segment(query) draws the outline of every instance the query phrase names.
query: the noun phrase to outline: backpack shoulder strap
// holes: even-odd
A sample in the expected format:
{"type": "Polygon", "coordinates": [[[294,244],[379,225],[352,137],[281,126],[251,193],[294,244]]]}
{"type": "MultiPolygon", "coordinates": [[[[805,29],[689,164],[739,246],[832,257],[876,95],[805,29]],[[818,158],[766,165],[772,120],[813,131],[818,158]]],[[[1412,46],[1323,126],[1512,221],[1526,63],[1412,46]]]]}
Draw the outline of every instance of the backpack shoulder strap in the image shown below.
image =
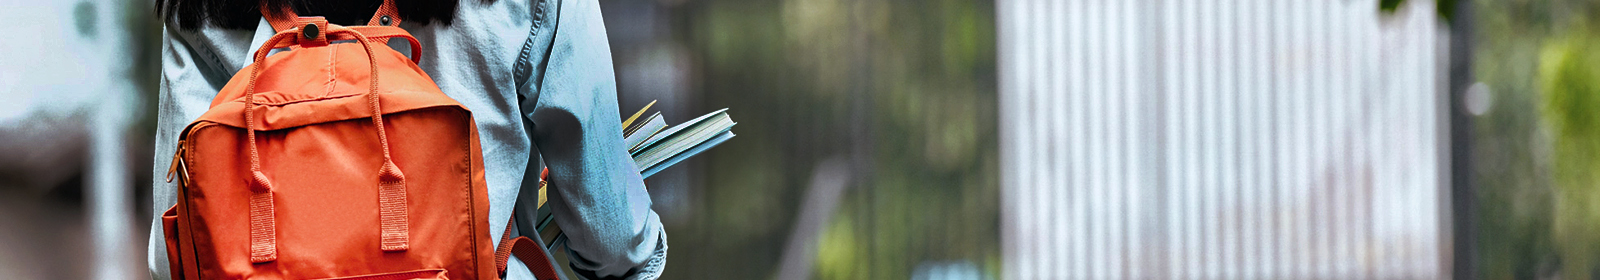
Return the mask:
{"type": "Polygon", "coordinates": [[[497,271],[503,278],[508,266],[509,258],[514,255],[526,266],[527,266],[535,277],[541,280],[553,280],[560,279],[558,274],[550,259],[548,252],[534,240],[525,236],[511,237],[511,230],[514,225],[513,220],[509,220],[496,252],[495,258],[497,271]]]}

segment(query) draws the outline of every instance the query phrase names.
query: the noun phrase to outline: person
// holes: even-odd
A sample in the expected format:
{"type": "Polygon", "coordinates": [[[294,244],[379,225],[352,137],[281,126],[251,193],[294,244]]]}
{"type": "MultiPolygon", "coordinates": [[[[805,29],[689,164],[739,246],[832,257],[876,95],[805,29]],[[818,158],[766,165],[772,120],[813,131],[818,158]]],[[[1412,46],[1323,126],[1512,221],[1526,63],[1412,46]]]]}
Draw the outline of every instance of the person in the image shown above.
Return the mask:
{"type": "MultiPolygon", "coordinates": [[[[666,261],[667,238],[636,168],[623,143],[612,61],[597,0],[415,0],[395,2],[404,28],[423,43],[421,67],[445,93],[471,110],[479,131],[491,206],[491,233],[497,245],[515,206],[521,214],[535,208],[533,199],[517,200],[532,193],[544,164],[549,170],[548,202],[556,224],[567,234],[565,247],[572,271],[581,278],[657,279],[666,261]]],[[[170,279],[159,214],[175,202],[175,185],[163,179],[183,127],[204,113],[221,87],[239,70],[251,63],[251,53],[276,31],[262,18],[259,7],[290,7],[301,16],[323,16],[336,25],[365,25],[382,0],[157,0],[156,7],[165,24],[162,53],[153,194],[154,214],[149,246],[149,267],[155,279],[170,279]]],[[[520,261],[512,261],[508,279],[533,279],[520,261]]],[[[515,232],[532,234],[532,219],[518,218],[515,232]]],[[[390,46],[403,53],[410,50],[405,40],[393,40],[390,46]]]]}

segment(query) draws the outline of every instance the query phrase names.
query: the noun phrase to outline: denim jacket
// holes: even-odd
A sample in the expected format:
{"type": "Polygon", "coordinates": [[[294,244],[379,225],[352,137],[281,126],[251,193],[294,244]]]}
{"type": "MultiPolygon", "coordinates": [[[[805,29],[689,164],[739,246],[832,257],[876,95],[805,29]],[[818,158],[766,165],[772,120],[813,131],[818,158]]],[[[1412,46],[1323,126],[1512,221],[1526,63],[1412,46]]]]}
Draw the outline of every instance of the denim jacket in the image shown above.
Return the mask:
{"type": "MultiPolygon", "coordinates": [[[[472,110],[479,132],[490,196],[490,234],[497,244],[514,208],[533,209],[533,199],[517,200],[520,190],[526,198],[536,183],[541,160],[550,170],[548,202],[557,223],[567,235],[566,246],[571,268],[582,278],[655,279],[665,264],[667,238],[634,163],[623,144],[611,56],[598,4],[595,0],[502,0],[494,1],[462,1],[452,25],[403,23],[399,25],[423,42],[422,67],[448,95],[472,110]]],[[[255,30],[234,30],[206,27],[190,30],[167,28],[164,33],[157,127],[153,193],[154,214],[149,245],[149,267],[155,279],[170,279],[159,214],[175,203],[175,185],[163,180],[182,128],[208,110],[211,100],[228,79],[251,61],[249,55],[274,33],[263,19],[255,30]]],[[[512,261],[507,279],[534,279],[520,262],[512,261]]],[[[393,40],[389,46],[406,53],[409,46],[402,40],[393,40]]],[[[518,219],[518,229],[528,229],[532,219],[518,219]]]]}

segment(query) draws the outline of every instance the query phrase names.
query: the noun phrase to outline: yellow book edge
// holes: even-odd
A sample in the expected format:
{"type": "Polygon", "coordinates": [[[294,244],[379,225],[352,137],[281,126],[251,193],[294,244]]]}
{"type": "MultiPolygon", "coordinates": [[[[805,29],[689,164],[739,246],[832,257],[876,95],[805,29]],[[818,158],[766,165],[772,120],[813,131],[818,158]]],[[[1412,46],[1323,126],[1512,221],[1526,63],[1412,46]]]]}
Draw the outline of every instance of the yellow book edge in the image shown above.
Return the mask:
{"type": "Polygon", "coordinates": [[[621,126],[625,129],[631,126],[634,121],[648,110],[654,104],[659,100],[654,100],[649,103],[640,110],[624,121],[623,121],[621,126]]]}

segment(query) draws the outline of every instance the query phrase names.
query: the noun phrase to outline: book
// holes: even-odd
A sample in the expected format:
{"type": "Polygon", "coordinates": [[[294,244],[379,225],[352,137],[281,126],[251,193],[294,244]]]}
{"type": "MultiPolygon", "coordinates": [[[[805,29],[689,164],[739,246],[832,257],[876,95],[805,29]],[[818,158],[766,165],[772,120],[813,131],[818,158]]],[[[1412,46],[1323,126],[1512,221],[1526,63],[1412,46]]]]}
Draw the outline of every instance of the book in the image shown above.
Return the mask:
{"type": "Polygon", "coordinates": [[[642,144],[650,137],[658,133],[667,127],[665,122],[660,116],[660,112],[648,118],[644,121],[632,131],[625,134],[624,144],[628,149],[631,154],[639,149],[642,144]]]}
{"type": "MultiPolygon", "coordinates": [[[[729,132],[736,123],[726,113],[726,109],[722,109],[661,131],[648,139],[632,154],[638,167],[641,172],[651,169],[673,157],[688,152],[693,148],[703,143],[707,143],[725,132],[729,132]]],[[[691,152],[690,156],[699,152],[691,152]]],[[[722,142],[716,142],[713,146],[722,142]]]]}
{"type": "Polygon", "coordinates": [[[649,167],[641,172],[642,176],[646,178],[691,156],[696,155],[710,148],[720,144],[730,139],[736,135],[729,131],[724,131],[712,138],[676,155],[666,159],[659,163],[649,167]]]}
{"type": "MultiPolygon", "coordinates": [[[[640,120],[657,101],[653,101],[622,122],[624,140],[624,144],[635,161],[637,168],[643,178],[647,178],[686,159],[704,152],[737,136],[730,130],[736,124],[727,113],[728,109],[724,108],[673,126],[667,125],[661,113],[657,112],[640,120]]],[[[551,228],[553,217],[546,203],[547,185],[545,180],[541,180],[539,194],[536,228],[544,236],[554,237],[545,240],[547,248],[551,248],[565,237],[558,228],[551,228]]],[[[541,175],[542,179],[548,176],[548,168],[541,175]]]]}
{"type": "Polygon", "coordinates": [[[637,131],[645,125],[652,121],[661,120],[661,114],[658,112],[654,114],[637,123],[630,126],[627,126],[623,132],[625,136],[631,135],[635,135],[637,131]]]}
{"type": "MultiPolygon", "coordinates": [[[[621,123],[621,126],[625,128],[631,127],[632,122],[643,114],[648,111],[649,108],[655,104],[659,100],[654,100],[647,104],[640,110],[621,123]]],[[[625,129],[625,133],[632,133],[630,129],[625,129]]]]}

